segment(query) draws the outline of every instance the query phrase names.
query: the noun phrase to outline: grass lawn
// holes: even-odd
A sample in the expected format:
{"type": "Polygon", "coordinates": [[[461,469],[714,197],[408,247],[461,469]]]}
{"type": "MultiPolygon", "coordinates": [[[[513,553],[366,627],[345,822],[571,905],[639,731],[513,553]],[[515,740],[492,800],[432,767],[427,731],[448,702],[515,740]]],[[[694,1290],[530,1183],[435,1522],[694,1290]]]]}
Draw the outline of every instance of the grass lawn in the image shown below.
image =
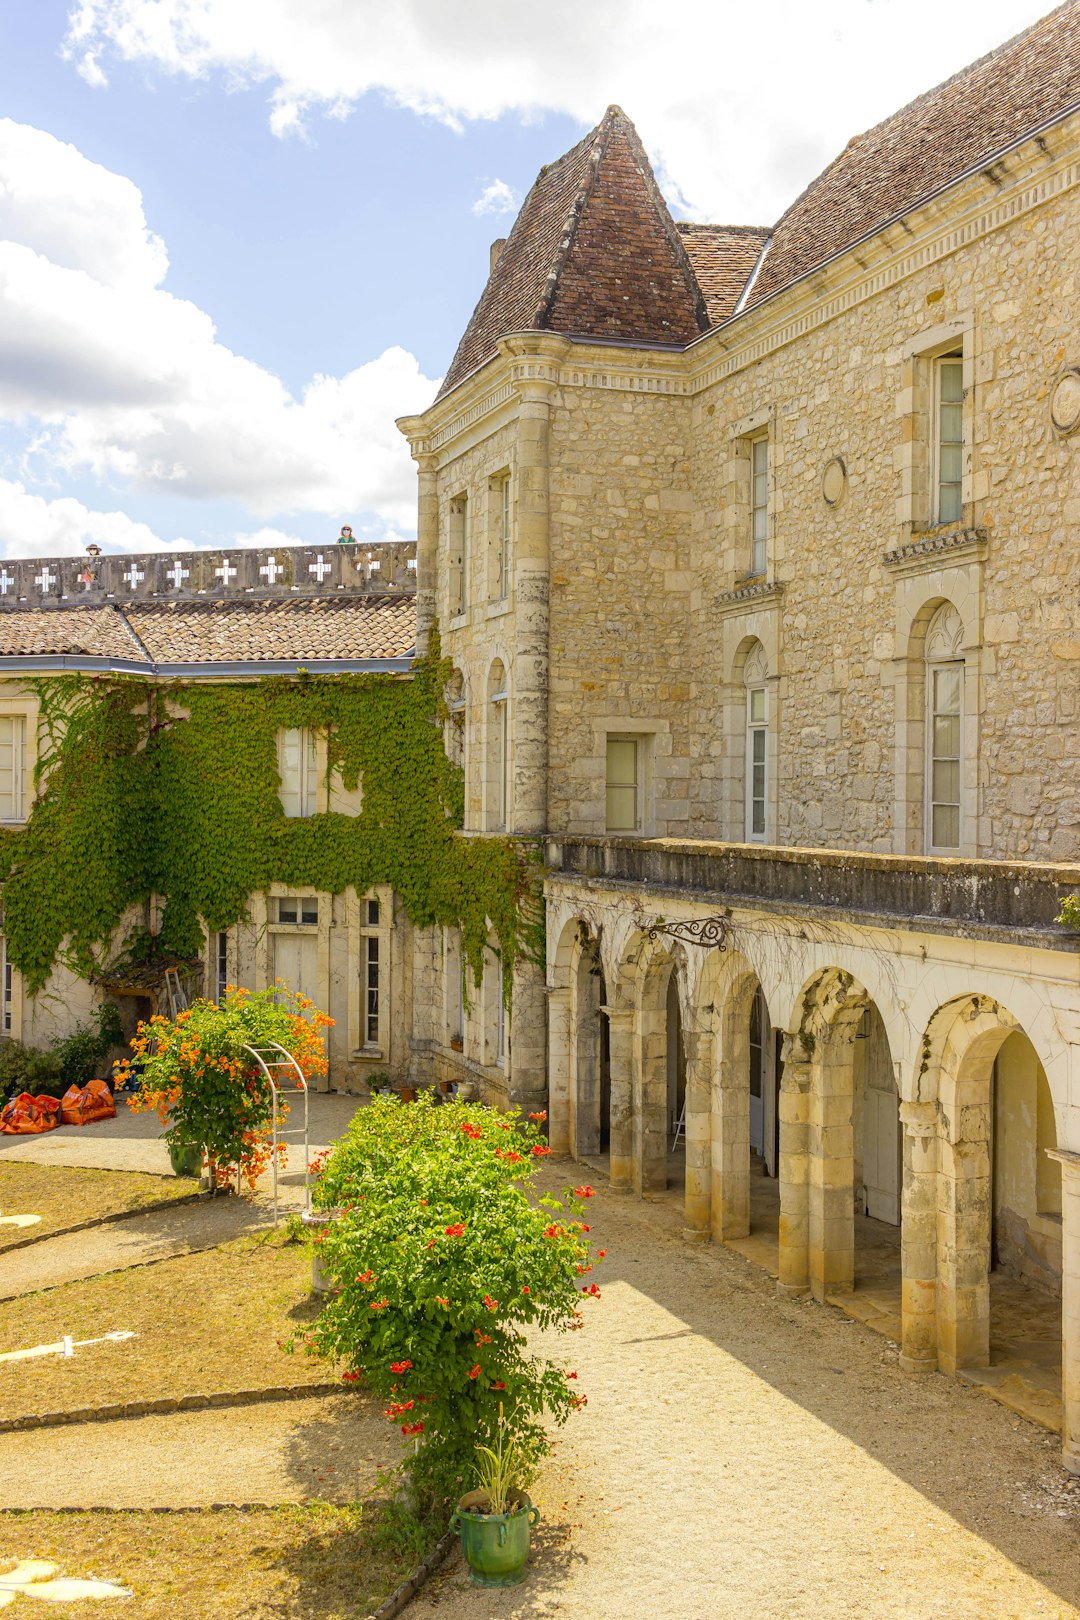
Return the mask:
{"type": "Polygon", "coordinates": [[[353,1620],[370,1612],[412,1569],[423,1552],[400,1535],[378,1535],[380,1509],[312,1503],[269,1509],[165,1513],[137,1512],[56,1513],[37,1511],[0,1513],[0,1568],[7,1569],[20,1557],[50,1559],[65,1577],[106,1579],[129,1588],[135,1596],[115,1603],[34,1604],[29,1597],[15,1601],[54,1620],[75,1620],[90,1611],[121,1615],[128,1620],[322,1620],[353,1620]]]}
{"type": "Polygon", "coordinates": [[[197,1180],[130,1172],[64,1167],[22,1162],[0,1162],[0,1214],[39,1214],[43,1219],[33,1227],[0,1226],[0,1248],[29,1237],[36,1237],[87,1221],[134,1209],[169,1198],[190,1195],[198,1190],[197,1180]]]}
{"type": "Polygon", "coordinates": [[[3,1366],[3,1413],[10,1416],[157,1397],[277,1385],[306,1385],[334,1378],[333,1366],[302,1354],[287,1355],[278,1343],[317,1314],[318,1304],[310,1294],[311,1258],[307,1245],[289,1242],[280,1229],[242,1238],[212,1250],[99,1276],[0,1303],[0,1352],[71,1338],[94,1339],[109,1331],[133,1330],[137,1338],[79,1349],[71,1362],[48,1357],[3,1366]]]}

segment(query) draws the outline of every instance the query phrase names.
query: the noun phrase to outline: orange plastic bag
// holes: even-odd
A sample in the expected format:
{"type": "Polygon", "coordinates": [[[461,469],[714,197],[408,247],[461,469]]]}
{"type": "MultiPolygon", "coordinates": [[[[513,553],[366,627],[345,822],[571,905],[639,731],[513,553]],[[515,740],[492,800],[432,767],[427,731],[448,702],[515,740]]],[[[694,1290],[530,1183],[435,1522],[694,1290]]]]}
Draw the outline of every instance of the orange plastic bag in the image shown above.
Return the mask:
{"type": "Polygon", "coordinates": [[[112,1095],[106,1082],[96,1078],[81,1089],[73,1085],[64,1095],[61,1102],[61,1121],[68,1125],[84,1125],[102,1119],[116,1117],[116,1110],[112,1095]]]}
{"type": "Polygon", "coordinates": [[[27,1093],[21,1093],[9,1101],[0,1112],[0,1132],[8,1134],[36,1134],[56,1128],[59,1123],[60,1103],[54,1098],[42,1095],[36,1098],[27,1093]]]}

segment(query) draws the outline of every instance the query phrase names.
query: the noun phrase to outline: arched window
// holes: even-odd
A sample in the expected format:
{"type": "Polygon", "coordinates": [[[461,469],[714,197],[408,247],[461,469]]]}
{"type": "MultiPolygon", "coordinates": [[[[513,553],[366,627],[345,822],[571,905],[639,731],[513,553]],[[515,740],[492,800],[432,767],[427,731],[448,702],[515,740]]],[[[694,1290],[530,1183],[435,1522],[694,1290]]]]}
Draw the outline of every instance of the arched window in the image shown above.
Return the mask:
{"type": "Polygon", "coordinates": [[[962,844],[962,771],[964,736],[964,690],[963,625],[955,606],[945,602],[936,612],[927,630],[925,645],[927,706],[925,764],[926,820],[926,847],[928,853],[956,853],[962,844]]]}
{"type": "Polygon", "coordinates": [[[508,685],[502,661],[496,660],[492,665],[488,676],[486,774],[486,831],[505,831],[509,823],[509,756],[508,685]]]}
{"type": "Polygon", "coordinates": [[[763,647],[757,643],[746,660],[743,675],[745,691],[745,836],[748,841],[764,842],[766,837],[767,807],[769,780],[767,661],[763,647]]]}

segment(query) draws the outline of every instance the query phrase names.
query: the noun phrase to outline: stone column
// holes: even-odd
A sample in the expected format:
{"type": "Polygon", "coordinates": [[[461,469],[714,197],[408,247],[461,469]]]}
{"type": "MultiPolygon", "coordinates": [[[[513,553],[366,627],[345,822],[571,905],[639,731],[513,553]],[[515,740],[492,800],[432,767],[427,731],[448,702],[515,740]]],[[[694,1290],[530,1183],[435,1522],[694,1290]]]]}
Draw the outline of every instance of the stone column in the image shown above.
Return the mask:
{"type": "Polygon", "coordinates": [[[989,1365],[990,1161],[989,1149],[989,1102],[959,1109],[963,1138],[955,1141],[943,1133],[939,1141],[939,1242],[937,1302],[938,1362],[941,1369],[951,1374],[961,1366],[979,1367],[989,1365]]]}
{"type": "Polygon", "coordinates": [[[1062,1402],[1063,1414],[1062,1437],[1062,1461],[1065,1469],[1080,1476],[1080,1152],[1065,1150],[1049,1150],[1049,1156],[1062,1165],[1062,1402]]]}
{"type": "Polygon", "coordinates": [[[809,1183],[808,1215],[810,1287],[815,1298],[822,1300],[831,1293],[852,1291],[854,1284],[854,1184],[853,1069],[855,1026],[844,1023],[833,1027],[822,1039],[813,1063],[807,1146],[809,1183]]]}
{"type": "Polygon", "coordinates": [[[518,382],[519,408],[515,466],[516,502],[513,555],[515,645],[512,702],[512,725],[514,778],[512,831],[540,835],[547,831],[548,700],[548,657],[550,536],[549,452],[551,403],[556,384],[550,377],[536,376],[518,382]]]}
{"type": "Polygon", "coordinates": [[[903,1128],[903,1178],[901,1234],[902,1277],[902,1344],[899,1364],[909,1372],[932,1371],[938,1368],[937,1324],[937,1225],[939,1116],[937,1102],[901,1102],[899,1112],[903,1128]]]}
{"type": "Polygon", "coordinates": [[[712,1171],[711,1162],[711,1063],[712,1043],[708,1036],[684,1028],[683,1034],[686,1059],[685,1170],[685,1237],[692,1239],[705,1239],[709,1236],[712,1171]]]}
{"type": "Polygon", "coordinates": [[[416,644],[418,656],[423,656],[428,648],[430,632],[436,616],[436,575],[438,536],[438,497],[436,457],[429,453],[417,453],[416,458],[418,469],[418,501],[416,575],[416,644]]]}
{"type": "Polygon", "coordinates": [[[666,1191],[668,1164],[667,1055],[667,1014],[666,1001],[659,1007],[643,1007],[639,1015],[637,1058],[640,1080],[638,1104],[634,1120],[635,1157],[634,1170],[634,1188],[641,1195],[666,1191]]]}
{"type": "Polygon", "coordinates": [[[519,958],[513,973],[508,1062],[508,1101],[530,1111],[546,1108],[548,1100],[547,1056],[547,999],[544,975],[534,963],[519,958]]]}
{"type": "Polygon", "coordinates": [[[548,1056],[548,1140],[553,1151],[559,1153],[573,1153],[573,1141],[570,1098],[571,997],[567,969],[554,966],[549,969],[553,981],[547,988],[548,1056]]]}
{"type": "Polygon", "coordinates": [[[627,1190],[632,1186],[634,1178],[633,1127],[633,1043],[634,1015],[632,1009],[609,1008],[610,1094],[610,1178],[613,1187],[627,1190]]]}
{"type": "Polygon", "coordinates": [[[809,1289],[808,1140],[811,1081],[811,1063],[799,1038],[786,1035],[783,1048],[783,1070],[778,1099],[780,1134],[779,1163],[780,1199],[778,1292],[787,1295],[804,1295],[809,1289]]]}
{"type": "Polygon", "coordinates": [[[714,1240],[720,1242],[747,1235],[750,1229],[749,1144],[749,1074],[748,1017],[736,1018],[729,1013],[720,1024],[722,1044],[714,1080],[712,1117],[712,1196],[711,1227],[714,1240]]]}

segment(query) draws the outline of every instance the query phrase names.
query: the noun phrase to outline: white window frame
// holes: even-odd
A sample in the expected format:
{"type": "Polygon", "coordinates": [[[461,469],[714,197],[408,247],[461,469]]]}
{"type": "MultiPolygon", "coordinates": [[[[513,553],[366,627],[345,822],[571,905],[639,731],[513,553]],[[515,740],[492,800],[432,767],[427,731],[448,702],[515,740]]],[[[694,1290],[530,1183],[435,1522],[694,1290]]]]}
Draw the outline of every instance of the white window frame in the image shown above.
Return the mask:
{"type": "Polygon", "coordinates": [[[306,819],[316,814],[319,808],[320,768],[319,735],[313,728],[281,728],[277,735],[278,753],[279,796],[285,816],[289,819],[306,819]],[[291,811],[287,801],[294,796],[288,785],[285,760],[286,740],[290,735],[298,738],[299,761],[296,776],[295,801],[299,808],[291,811]]]}
{"type": "Polygon", "coordinates": [[[495,1011],[496,1025],[495,1054],[496,1066],[505,1069],[507,1061],[507,1039],[504,970],[501,952],[497,958],[496,983],[496,1007],[495,1011]]]}
{"type": "Polygon", "coordinates": [[[763,577],[767,574],[769,558],[769,517],[770,513],[769,486],[771,455],[769,433],[757,433],[748,440],[749,468],[749,527],[750,557],[749,578],[763,577]],[[758,484],[757,461],[759,451],[764,451],[764,466],[761,475],[763,482],[763,500],[758,500],[758,484]]]}
{"type": "Polygon", "coordinates": [[[228,984],[236,982],[229,972],[229,934],[227,930],[218,930],[214,937],[214,958],[215,1000],[220,1004],[228,984]]]}
{"type": "Polygon", "coordinates": [[[454,620],[465,615],[467,604],[468,574],[469,500],[467,492],[463,491],[452,497],[449,506],[448,539],[448,618],[454,620]]]}
{"type": "Polygon", "coordinates": [[[26,715],[17,713],[0,714],[0,723],[10,722],[12,727],[12,774],[11,815],[0,815],[0,823],[10,825],[25,823],[27,812],[27,748],[28,726],[26,715]]]}
{"type": "Polygon", "coordinates": [[[504,603],[509,597],[510,557],[512,538],[512,474],[507,470],[493,477],[489,486],[493,507],[492,535],[493,551],[490,587],[491,598],[494,603],[504,603]]]}
{"type": "Polygon", "coordinates": [[[745,709],[745,736],[744,829],[746,842],[765,843],[767,835],[769,782],[768,687],[767,681],[756,681],[746,686],[745,709]],[[761,763],[761,795],[756,794],[754,777],[756,766],[761,763]],[[754,824],[754,809],[759,802],[761,807],[761,826],[759,831],[754,824]],[[761,696],[761,718],[754,717],[754,697],[761,696]],[[761,747],[761,758],[758,762],[755,757],[755,745],[759,740],[761,747]]]}
{"type": "Polygon", "coordinates": [[[490,695],[488,702],[491,733],[489,740],[490,791],[491,797],[489,831],[506,831],[509,824],[509,695],[505,682],[501,688],[490,695]]]}
{"type": "Polygon", "coordinates": [[[359,1022],[360,1052],[367,1057],[382,1056],[388,1052],[390,920],[387,915],[393,901],[382,894],[367,892],[359,897],[359,1022]],[[375,969],[375,984],[370,981],[373,964],[375,969]]]}
{"type": "Polygon", "coordinates": [[[14,971],[8,955],[6,937],[0,936],[0,1035],[7,1037],[15,1037],[15,1014],[14,971]]]}
{"type": "Polygon", "coordinates": [[[930,459],[931,525],[936,526],[962,522],[963,512],[964,410],[964,360],[962,351],[955,351],[933,358],[933,373],[930,459]],[[942,457],[943,445],[941,413],[943,405],[942,390],[943,369],[947,366],[957,367],[960,378],[960,399],[948,402],[959,407],[960,439],[948,441],[949,446],[958,446],[960,453],[960,478],[949,482],[948,489],[957,491],[956,512],[946,515],[943,510],[942,457]]]}
{"type": "Polygon", "coordinates": [[[605,832],[617,835],[642,835],[644,828],[644,809],[645,805],[644,782],[645,775],[644,760],[646,738],[640,735],[620,732],[606,733],[605,744],[605,803],[604,810],[605,832]],[[610,797],[612,790],[624,790],[631,786],[634,791],[634,824],[630,827],[613,827],[610,812],[610,797]],[[611,776],[610,751],[613,744],[630,744],[633,748],[634,778],[632,782],[612,781],[611,776]]]}
{"type": "Polygon", "coordinates": [[[945,657],[926,661],[926,737],[924,770],[925,792],[925,846],[927,854],[957,857],[964,846],[964,798],[963,783],[965,756],[965,665],[963,659],[945,657]],[[946,670],[956,671],[959,697],[958,710],[957,800],[938,800],[934,798],[935,720],[939,712],[936,705],[937,675],[946,670]],[[955,844],[939,845],[934,840],[934,805],[957,810],[957,836],[955,844]]]}

